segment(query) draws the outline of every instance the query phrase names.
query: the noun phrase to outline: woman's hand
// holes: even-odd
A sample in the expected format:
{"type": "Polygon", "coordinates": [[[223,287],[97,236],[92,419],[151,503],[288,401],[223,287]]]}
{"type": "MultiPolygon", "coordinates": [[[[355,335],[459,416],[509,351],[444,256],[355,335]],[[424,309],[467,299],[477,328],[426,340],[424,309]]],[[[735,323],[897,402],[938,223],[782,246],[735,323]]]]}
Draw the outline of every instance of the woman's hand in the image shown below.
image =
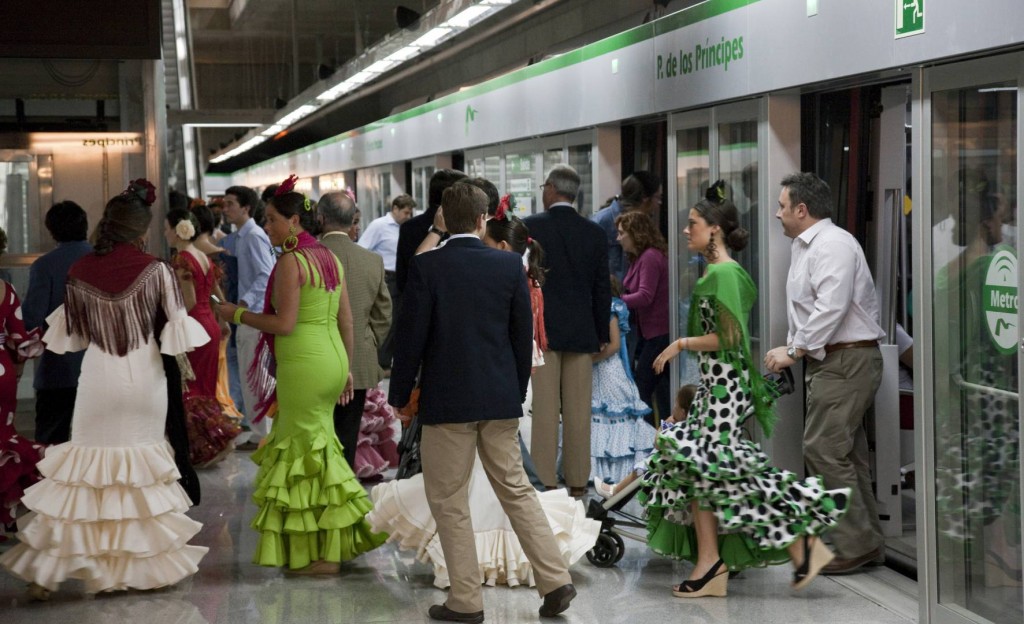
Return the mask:
{"type": "Polygon", "coordinates": [[[354,398],[354,382],[352,373],[349,371],[345,387],[337,402],[340,405],[346,405],[354,398]]]}
{"type": "Polygon", "coordinates": [[[219,325],[221,339],[227,339],[230,335],[231,332],[230,325],[226,320],[220,319],[218,322],[218,327],[219,325]]]}
{"type": "Polygon", "coordinates": [[[682,349],[681,340],[675,340],[668,345],[655,360],[653,364],[653,368],[656,374],[661,374],[667,363],[678,355],[682,349]]]}
{"type": "Polygon", "coordinates": [[[433,220],[433,226],[439,230],[443,232],[447,232],[444,219],[443,211],[443,207],[438,207],[433,220]]]}
{"type": "Polygon", "coordinates": [[[212,306],[216,315],[224,322],[232,324],[235,311],[239,306],[228,302],[225,302],[215,306],[212,306]]]}

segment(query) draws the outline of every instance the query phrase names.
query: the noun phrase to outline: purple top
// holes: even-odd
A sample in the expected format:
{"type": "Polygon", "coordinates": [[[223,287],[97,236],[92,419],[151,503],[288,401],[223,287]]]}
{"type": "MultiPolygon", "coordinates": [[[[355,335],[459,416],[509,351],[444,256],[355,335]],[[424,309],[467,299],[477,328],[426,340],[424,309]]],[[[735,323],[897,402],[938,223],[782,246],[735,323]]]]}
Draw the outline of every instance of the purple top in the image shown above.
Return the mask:
{"type": "Polygon", "coordinates": [[[630,266],[623,281],[625,293],[622,298],[629,308],[637,315],[638,325],[642,337],[649,339],[669,333],[669,276],[667,256],[656,248],[648,248],[630,266]]]}

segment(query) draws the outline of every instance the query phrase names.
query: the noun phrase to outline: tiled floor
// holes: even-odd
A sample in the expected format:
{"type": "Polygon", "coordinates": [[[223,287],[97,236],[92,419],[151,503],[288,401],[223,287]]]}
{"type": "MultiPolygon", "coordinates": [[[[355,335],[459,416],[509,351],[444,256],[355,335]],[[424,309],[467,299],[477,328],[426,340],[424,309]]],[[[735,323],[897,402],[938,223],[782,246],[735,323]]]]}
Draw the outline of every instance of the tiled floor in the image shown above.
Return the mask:
{"type": "MultiPolygon", "coordinates": [[[[65,584],[49,603],[27,603],[22,582],[0,572],[0,621],[4,624],[71,622],[78,624],[123,622],[151,624],[232,623],[258,624],[299,623],[427,622],[426,611],[430,605],[444,600],[444,593],[433,587],[430,568],[389,544],[344,566],[341,575],[331,578],[285,578],[280,571],[249,564],[256,536],[247,526],[256,509],[249,499],[250,483],[256,470],[247,453],[236,452],[222,464],[202,473],[203,503],[190,513],[205,526],[194,542],[211,548],[195,577],[172,588],[153,592],[132,592],[88,598],[75,581],[65,584]]],[[[652,555],[641,543],[627,540],[627,553],[615,568],[599,569],[582,560],[571,569],[579,595],[561,621],[585,623],[680,622],[699,624],[903,623],[916,620],[914,597],[900,594],[872,600],[873,589],[850,590],[858,584],[821,577],[798,595],[789,590],[790,567],[747,571],[729,584],[729,598],[673,599],[668,587],[686,574],[687,566],[652,555]]],[[[531,589],[485,588],[485,620],[494,624],[538,621],[539,596],[531,589]]],[[[885,578],[894,572],[878,568],[860,576],[860,587],[892,586],[885,578]]]]}

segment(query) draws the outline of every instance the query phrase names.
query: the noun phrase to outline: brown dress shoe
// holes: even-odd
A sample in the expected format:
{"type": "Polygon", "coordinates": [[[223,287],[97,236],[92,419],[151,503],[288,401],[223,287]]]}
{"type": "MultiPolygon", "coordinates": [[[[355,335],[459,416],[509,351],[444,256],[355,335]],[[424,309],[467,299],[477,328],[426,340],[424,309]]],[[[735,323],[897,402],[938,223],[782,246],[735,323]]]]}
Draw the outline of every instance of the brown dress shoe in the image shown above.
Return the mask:
{"type": "Polygon", "coordinates": [[[821,569],[820,574],[827,575],[843,575],[853,573],[865,565],[876,564],[878,560],[884,561],[884,552],[883,547],[879,547],[868,552],[856,557],[850,558],[842,558],[836,557],[827,565],[821,569]]]}
{"type": "Polygon", "coordinates": [[[480,611],[469,613],[457,612],[450,609],[444,604],[430,606],[428,614],[431,619],[445,621],[460,622],[468,624],[481,624],[484,620],[484,611],[480,611]]]}
{"type": "Polygon", "coordinates": [[[563,612],[568,608],[570,603],[577,595],[574,585],[570,584],[566,584],[550,592],[545,595],[543,604],[539,610],[540,617],[552,617],[563,612]]]}

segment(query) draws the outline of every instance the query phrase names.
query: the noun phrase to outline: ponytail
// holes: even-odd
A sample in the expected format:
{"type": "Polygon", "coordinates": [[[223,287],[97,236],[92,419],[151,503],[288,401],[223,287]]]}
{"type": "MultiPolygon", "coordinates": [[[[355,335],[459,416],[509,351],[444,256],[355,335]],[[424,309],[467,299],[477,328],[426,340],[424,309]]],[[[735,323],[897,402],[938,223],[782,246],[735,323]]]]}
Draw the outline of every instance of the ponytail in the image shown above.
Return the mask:
{"type": "Polygon", "coordinates": [[[527,267],[527,277],[539,287],[543,285],[545,271],[543,267],[544,255],[543,249],[539,242],[534,239],[528,237],[526,249],[523,254],[527,267]]]}

